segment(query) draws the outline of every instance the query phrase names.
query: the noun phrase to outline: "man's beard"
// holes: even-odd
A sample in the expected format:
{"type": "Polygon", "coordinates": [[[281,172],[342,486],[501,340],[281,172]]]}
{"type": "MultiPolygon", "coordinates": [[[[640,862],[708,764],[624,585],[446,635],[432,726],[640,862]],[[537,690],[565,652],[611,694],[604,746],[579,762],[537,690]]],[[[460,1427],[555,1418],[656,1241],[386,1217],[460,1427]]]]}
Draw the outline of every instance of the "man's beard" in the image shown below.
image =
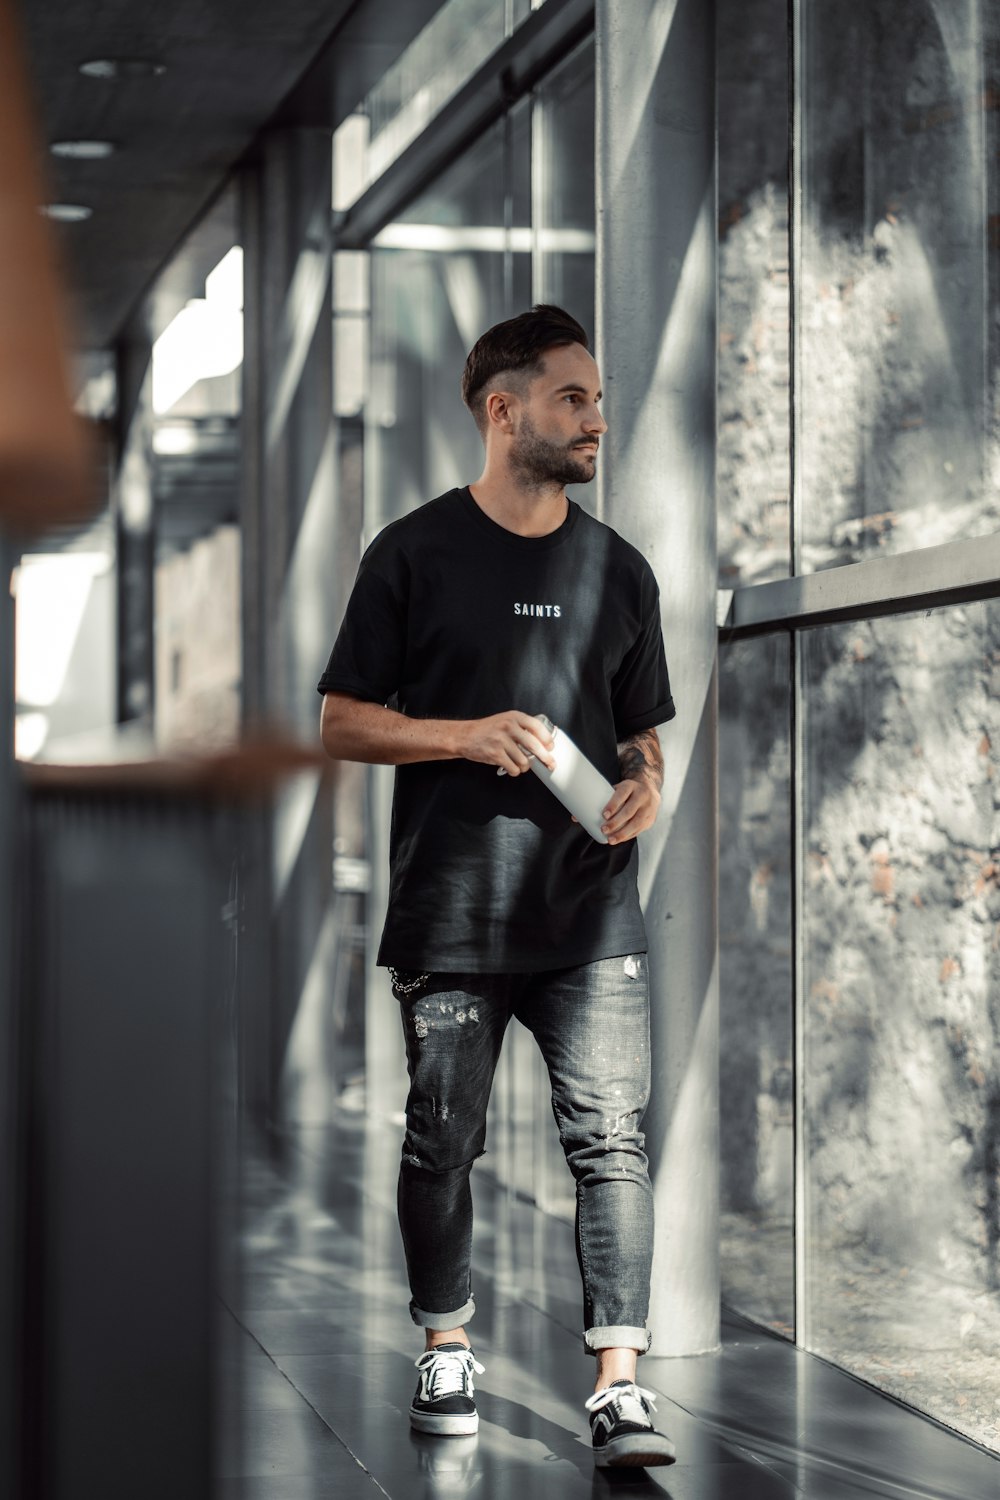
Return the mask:
{"type": "Polygon", "coordinates": [[[594,455],[574,452],[581,440],[571,445],[552,442],[540,436],[527,416],[523,416],[518,433],[517,442],[510,456],[511,466],[532,484],[557,483],[561,485],[588,483],[593,480],[595,473],[594,455]]]}

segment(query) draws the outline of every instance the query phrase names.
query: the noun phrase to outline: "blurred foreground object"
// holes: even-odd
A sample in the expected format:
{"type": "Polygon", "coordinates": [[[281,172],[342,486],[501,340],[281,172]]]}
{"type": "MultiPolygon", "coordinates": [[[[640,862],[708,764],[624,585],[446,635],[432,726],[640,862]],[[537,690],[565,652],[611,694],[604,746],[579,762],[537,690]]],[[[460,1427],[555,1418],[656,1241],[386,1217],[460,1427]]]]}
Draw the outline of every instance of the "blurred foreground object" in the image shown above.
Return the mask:
{"type": "Polygon", "coordinates": [[[21,1233],[18,1265],[16,1430],[18,1472],[0,1492],[18,1500],[133,1500],[140,1475],[142,1500],[213,1500],[240,1449],[240,1330],[230,1310],[239,1306],[240,1138],[249,1085],[271,1062],[274,1006],[270,865],[259,851],[285,784],[307,772],[329,782],[337,772],[322,751],[271,735],[209,755],[24,765],[17,841],[15,994],[20,1002],[21,1233]]]}
{"type": "Polygon", "coordinates": [[[66,323],[57,274],[53,232],[40,210],[43,198],[18,26],[9,0],[0,0],[0,520],[12,527],[30,531],[84,517],[92,507],[94,496],[85,425],[71,407],[65,359],[66,323]]]}

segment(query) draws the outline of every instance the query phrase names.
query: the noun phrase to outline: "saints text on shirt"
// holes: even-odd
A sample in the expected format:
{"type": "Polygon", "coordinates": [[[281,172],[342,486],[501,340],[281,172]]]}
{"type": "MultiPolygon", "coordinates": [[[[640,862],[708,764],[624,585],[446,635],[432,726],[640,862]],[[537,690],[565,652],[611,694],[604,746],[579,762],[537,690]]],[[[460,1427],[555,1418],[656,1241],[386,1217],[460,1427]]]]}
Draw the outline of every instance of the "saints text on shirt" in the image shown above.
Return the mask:
{"type": "Polygon", "coordinates": [[[514,602],[514,614],[518,616],[549,617],[559,618],[563,612],[559,604],[538,604],[519,602],[514,602]]]}

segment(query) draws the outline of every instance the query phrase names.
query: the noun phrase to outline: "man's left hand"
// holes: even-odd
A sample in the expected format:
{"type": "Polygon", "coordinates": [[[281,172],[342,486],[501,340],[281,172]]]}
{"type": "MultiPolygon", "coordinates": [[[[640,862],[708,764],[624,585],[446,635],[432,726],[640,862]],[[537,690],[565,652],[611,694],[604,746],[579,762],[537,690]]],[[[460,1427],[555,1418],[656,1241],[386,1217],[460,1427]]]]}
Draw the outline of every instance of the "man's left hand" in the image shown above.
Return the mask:
{"type": "Polygon", "coordinates": [[[614,845],[630,840],[654,824],[660,805],[660,792],[644,777],[640,779],[624,779],[614,787],[613,795],[604,809],[603,832],[607,835],[609,844],[614,845]]]}

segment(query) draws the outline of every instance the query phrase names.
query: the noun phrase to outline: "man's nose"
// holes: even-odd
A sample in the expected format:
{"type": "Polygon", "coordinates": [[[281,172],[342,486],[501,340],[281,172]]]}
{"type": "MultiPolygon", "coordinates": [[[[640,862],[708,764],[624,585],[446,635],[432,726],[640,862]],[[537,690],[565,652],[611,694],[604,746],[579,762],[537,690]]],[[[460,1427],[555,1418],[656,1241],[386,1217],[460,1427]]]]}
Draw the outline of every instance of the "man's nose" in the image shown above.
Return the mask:
{"type": "Polygon", "coordinates": [[[594,407],[588,415],[583,425],[588,432],[600,435],[604,433],[608,430],[608,425],[599,409],[594,407]]]}

